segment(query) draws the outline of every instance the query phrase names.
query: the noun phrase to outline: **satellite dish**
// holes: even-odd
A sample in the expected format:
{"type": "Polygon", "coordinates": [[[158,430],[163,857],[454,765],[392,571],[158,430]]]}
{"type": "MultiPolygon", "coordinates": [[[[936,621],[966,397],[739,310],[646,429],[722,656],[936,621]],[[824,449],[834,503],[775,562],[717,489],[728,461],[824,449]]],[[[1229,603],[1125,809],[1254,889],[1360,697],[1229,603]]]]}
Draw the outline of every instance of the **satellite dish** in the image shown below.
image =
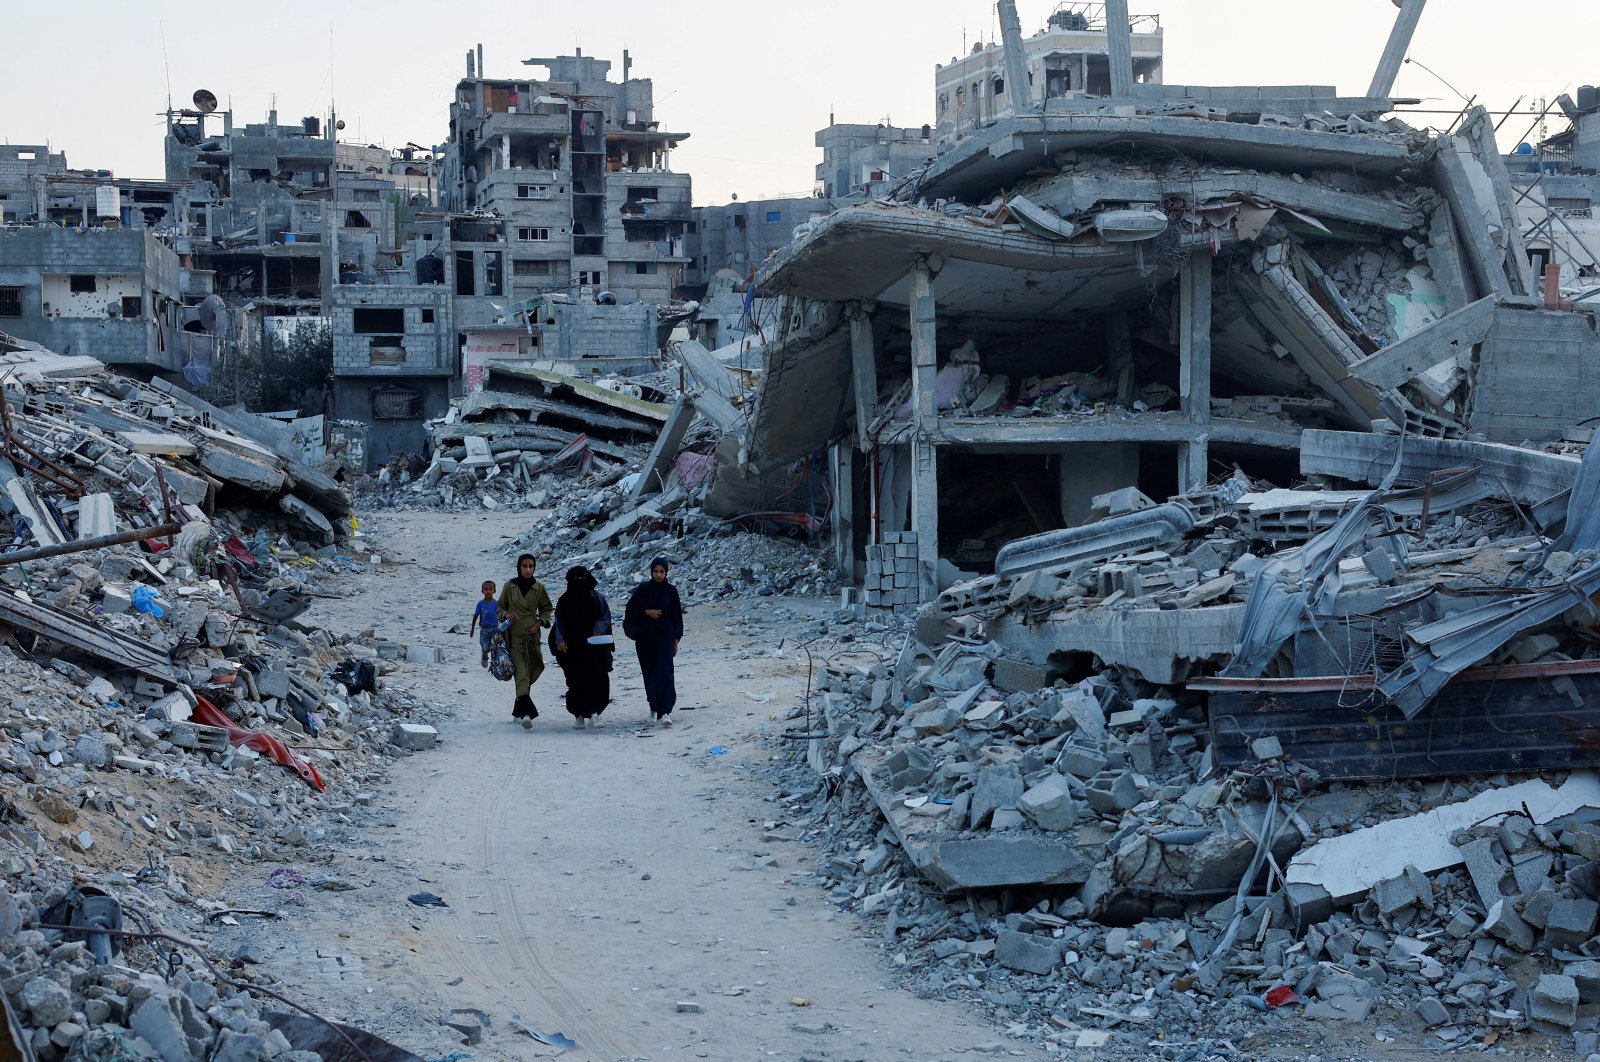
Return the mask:
{"type": "Polygon", "coordinates": [[[193,93],[192,100],[195,107],[201,114],[210,114],[218,108],[218,98],[210,91],[202,88],[197,90],[193,93]]]}
{"type": "Polygon", "coordinates": [[[342,130],[342,129],[346,128],[346,124],[344,120],[336,120],[336,129],[342,130]]]}

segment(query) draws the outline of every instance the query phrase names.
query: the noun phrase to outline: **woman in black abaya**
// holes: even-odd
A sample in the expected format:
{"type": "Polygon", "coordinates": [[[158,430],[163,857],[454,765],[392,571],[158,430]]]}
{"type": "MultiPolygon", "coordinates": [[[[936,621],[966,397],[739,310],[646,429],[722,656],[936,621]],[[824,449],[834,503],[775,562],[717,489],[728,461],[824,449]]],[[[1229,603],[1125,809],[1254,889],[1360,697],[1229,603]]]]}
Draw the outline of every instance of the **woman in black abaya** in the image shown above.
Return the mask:
{"type": "Polygon", "coordinates": [[[567,572],[567,589],[556,602],[549,640],[556,662],[565,675],[567,686],[566,706],[579,729],[598,725],[598,718],[610,701],[609,678],[612,662],[611,614],[608,604],[597,588],[595,577],[587,567],[575,566],[567,572]]]}
{"type": "Polygon", "coordinates": [[[650,563],[650,577],[633,591],[625,610],[624,633],[635,642],[648,702],[658,726],[672,726],[671,716],[676,700],[674,661],[683,632],[683,611],[678,590],[667,580],[668,561],[659,556],[650,563]]]}

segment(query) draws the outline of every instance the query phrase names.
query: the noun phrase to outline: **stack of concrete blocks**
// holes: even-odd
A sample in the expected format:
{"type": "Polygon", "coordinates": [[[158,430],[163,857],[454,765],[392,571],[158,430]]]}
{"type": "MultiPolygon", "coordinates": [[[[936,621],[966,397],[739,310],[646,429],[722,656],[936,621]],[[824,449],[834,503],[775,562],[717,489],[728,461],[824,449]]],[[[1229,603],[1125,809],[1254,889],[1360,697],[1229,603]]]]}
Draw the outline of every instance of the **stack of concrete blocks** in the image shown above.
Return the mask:
{"type": "Polygon", "coordinates": [[[918,597],[916,532],[883,532],[880,544],[869,544],[866,548],[866,569],[864,589],[865,602],[869,607],[886,608],[915,605],[918,597]]]}

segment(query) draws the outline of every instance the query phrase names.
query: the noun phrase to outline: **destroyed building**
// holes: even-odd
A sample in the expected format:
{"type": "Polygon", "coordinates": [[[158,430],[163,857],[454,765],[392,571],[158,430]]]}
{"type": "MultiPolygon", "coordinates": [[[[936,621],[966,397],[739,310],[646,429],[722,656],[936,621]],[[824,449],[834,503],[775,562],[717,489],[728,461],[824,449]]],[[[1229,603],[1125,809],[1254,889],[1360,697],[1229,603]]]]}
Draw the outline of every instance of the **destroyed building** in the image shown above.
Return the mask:
{"type": "Polygon", "coordinates": [[[1003,115],[1014,113],[1017,100],[1115,98],[1112,67],[1131,62],[1133,83],[1155,85],[1162,83],[1164,40],[1159,14],[1137,14],[1130,18],[1130,33],[1108,31],[1108,15],[1117,5],[1071,1],[1058,4],[1041,30],[1022,40],[1019,58],[992,40],[975,42],[969,53],[935,66],[936,132],[940,144],[949,144],[989,125],[1003,115]],[[1007,87],[1008,79],[1014,84],[1025,83],[1025,95],[1007,87]],[[1009,64],[1021,58],[1015,69],[1009,64]]]}

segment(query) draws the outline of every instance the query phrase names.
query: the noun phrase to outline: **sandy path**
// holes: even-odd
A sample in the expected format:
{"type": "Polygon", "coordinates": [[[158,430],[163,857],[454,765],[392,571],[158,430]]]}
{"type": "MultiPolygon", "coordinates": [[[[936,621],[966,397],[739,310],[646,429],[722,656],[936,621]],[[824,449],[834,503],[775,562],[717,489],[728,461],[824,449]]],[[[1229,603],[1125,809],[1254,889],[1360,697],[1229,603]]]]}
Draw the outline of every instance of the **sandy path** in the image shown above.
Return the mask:
{"type": "MultiPolygon", "coordinates": [[[[552,667],[534,690],[543,714],[530,733],[510,722],[511,689],[478,668],[476,642],[443,632],[467,621],[482,578],[504,579],[507,561],[490,551],[523,526],[500,518],[382,513],[371,524],[386,570],[349,598],[320,603],[314,620],[333,629],[374,627],[385,637],[450,646],[448,662],[429,670],[405,665],[389,680],[429,699],[460,706],[438,749],[403,760],[377,795],[377,812],[393,830],[361,830],[327,863],[310,869],[354,882],[353,891],[316,894],[297,924],[267,924],[257,931],[273,972],[332,1016],[354,1021],[432,1058],[464,1049],[475,1058],[535,1058],[555,1053],[512,1028],[511,1016],[576,1039],[575,1059],[943,1059],[990,1052],[1032,1058],[960,1004],[922,1000],[888,985],[879,951],[809,878],[817,855],[799,842],[763,843],[763,823],[784,817],[773,792],[749,770],[773,752],[756,729],[782,729],[776,712],[799,700],[805,675],[791,662],[740,651],[762,648],[741,631],[725,632],[737,610],[693,608],[680,665],[680,725],[668,731],[650,728],[632,654],[619,652],[611,706],[599,731],[577,731],[561,706],[562,676],[552,667]],[[482,1044],[463,1049],[437,1024],[444,1012],[457,1007],[483,1010],[492,1024],[482,1044]],[[420,888],[444,897],[449,909],[414,908],[403,897],[420,888]],[[698,1004],[700,1013],[679,1013],[679,1002],[698,1004]]],[[[605,587],[619,611],[623,587],[605,587]]]]}

